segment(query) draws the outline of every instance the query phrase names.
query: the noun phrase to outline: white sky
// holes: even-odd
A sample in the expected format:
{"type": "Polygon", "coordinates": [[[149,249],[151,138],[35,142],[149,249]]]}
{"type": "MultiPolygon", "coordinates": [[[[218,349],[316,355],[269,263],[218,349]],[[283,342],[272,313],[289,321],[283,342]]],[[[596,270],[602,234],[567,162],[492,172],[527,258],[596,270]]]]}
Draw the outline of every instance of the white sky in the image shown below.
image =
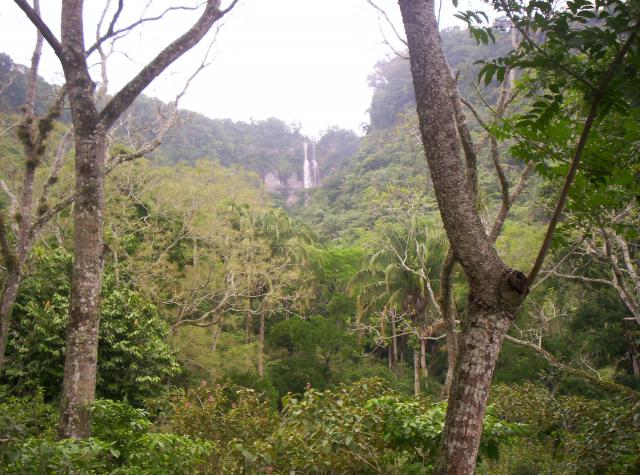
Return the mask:
{"type": "MultiPolygon", "coordinates": [[[[377,62],[390,54],[390,49],[383,41],[377,13],[363,0],[240,0],[237,6],[225,19],[212,50],[214,62],[196,78],[180,106],[213,117],[247,121],[276,117],[290,123],[301,123],[303,133],[317,136],[322,130],[334,125],[359,131],[362,124],[368,121],[367,110],[372,95],[366,80],[377,62]]],[[[111,93],[121,86],[161,49],[189,27],[195,17],[192,12],[173,12],[156,25],[148,24],[118,43],[109,63],[111,93]]],[[[18,63],[28,64],[36,35],[27,18],[10,0],[4,0],[0,16],[0,51],[7,53],[18,63]]],[[[199,65],[214,33],[176,63],[146,90],[145,94],[169,101],[181,90],[185,80],[199,65]]],[[[105,1],[93,0],[86,2],[85,10],[87,43],[95,37],[94,28],[105,1]]],[[[45,55],[41,64],[41,73],[47,80],[61,83],[61,70],[50,48],[45,47],[45,55]]],[[[55,34],[59,35],[60,14],[58,1],[42,0],[43,16],[55,34]]],[[[128,0],[122,24],[137,18],[147,0],[128,0]]],[[[376,0],[389,14],[402,32],[397,0],[376,0]]],[[[454,9],[450,0],[443,0],[441,26],[446,27],[459,23],[453,17],[454,9]]],[[[173,1],[155,0],[147,15],[161,11],[167,6],[199,3],[194,0],[173,1]]],[[[461,0],[459,9],[480,9],[478,0],[461,0]]],[[[384,27],[386,38],[393,40],[393,32],[384,27]]]]}

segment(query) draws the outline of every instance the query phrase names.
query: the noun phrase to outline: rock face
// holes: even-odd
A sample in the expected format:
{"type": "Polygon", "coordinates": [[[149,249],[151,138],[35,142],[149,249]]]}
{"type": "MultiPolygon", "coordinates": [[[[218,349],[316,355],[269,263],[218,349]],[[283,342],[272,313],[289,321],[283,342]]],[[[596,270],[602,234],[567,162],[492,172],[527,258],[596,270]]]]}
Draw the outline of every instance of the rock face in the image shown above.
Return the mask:
{"type": "Polygon", "coordinates": [[[315,142],[305,140],[303,143],[303,153],[300,173],[294,172],[287,176],[283,176],[276,170],[270,171],[262,175],[262,179],[267,191],[281,195],[284,199],[287,206],[295,204],[298,200],[300,196],[299,192],[308,189],[313,188],[318,186],[320,179],[319,167],[316,158],[316,146],[315,142]]]}
{"type": "Polygon", "coordinates": [[[279,173],[276,171],[274,172],[267,172],[262,178],[267,191],[278,194],[285,198],[285,202],[287,206],[295,204],[299,198],[297,193],[305,188],[303,183],[295,172],[286,177],[281,177],[279,173]]]}

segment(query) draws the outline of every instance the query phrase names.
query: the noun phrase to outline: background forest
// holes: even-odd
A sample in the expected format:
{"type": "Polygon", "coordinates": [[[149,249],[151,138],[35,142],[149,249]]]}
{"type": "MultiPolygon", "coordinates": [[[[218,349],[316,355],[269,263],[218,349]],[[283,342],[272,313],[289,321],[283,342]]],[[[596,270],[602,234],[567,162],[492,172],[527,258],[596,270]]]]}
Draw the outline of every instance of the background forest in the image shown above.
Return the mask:
{"type": "MultiPolygon", "coordinates": [[[[380,62],[370,76],[370,121],[361,133],[331,127],[319,137],[305,138],[298,127],[274,118],[250,123],[211,119],[141,95],[113,130],[105,196],[105,244],[98,354],[97,399],[92,409],[92,437],[79,441],[55,438],[65,358],[73,252],[73,155],[68,111],[52,122],[42,160],[33,170],[33,224],[42,223],[24,253],[23,274],[11,316],[0,373],[0,473],[431,473],[439,450],[452,369],[441,277],[449,251],[419,134],[409,60],[395,55],[380,62]],[[317,187],[288,190],[294,200],[265,186],[266,175],[303,179],[304,141],[314,141],[321,180],[317,187]]],[[[584,172],[579,176],[543,271],[507,336],[493,378],[477,470],[486,474],[589,473],[631,474],[640,472],[640,310],[638,185],[640,129],[637,90],[629,92],[632,109],[617,110],[595,130],[584,172]]],[[[496,40],[478,44],[468,30],[456,28],[441,32],[447,60],[457,79],[477,157],[478,207],[486,224],[510,212],[495,237],[500,253],[512,268],[529,268],[536,258],[567,162],[531,159],[533,140],[559,152],[571,133],[571,117],[579,107],[577,97],[567,97],[541,135],[523,142],[513,130],[540,101],[528,94],[542,79],[514,73],[509,91],[490,74],[477,79],[482,63],[507,56],[513,47],[510,29],[498,20],[491,31],[496,40]]],[[[8,54],[0,54],[0,211],[9,236],[1,246],[19,248],[26,161],[21,125],[28,96],[30,67],[15,64],[8,54]]],[[[46,116],[60,89],[38,79],[34,114],[46,116]]],[[[453,309],[464,319],[467,285],[460,266],[453,269],[453,309]]],[[[1,270],[5,294],[13,266],[5,261],[1,270]]]]}

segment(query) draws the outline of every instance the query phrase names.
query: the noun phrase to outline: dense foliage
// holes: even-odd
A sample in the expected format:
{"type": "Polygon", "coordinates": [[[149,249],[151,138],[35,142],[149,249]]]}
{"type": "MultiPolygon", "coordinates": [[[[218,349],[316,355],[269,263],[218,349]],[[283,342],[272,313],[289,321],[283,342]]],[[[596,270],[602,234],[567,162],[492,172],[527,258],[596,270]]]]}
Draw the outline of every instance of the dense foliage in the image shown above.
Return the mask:
{"type": "MultiPolygon", "coordinates": [[[[64,207],[41,233],[28,257],[15,307],[5,366],[0,373],[0,472],[5,473],[112,473],[119,474],[204,473],[295,473],[430,474],[438,455],[446,410],[441,393],[447,377],[446,329],[442,319],[441,271],[448,249],[417,131],[412,83],[407,59],[396,57],[379,62],[369,80],[373,91],[369,127],[364,136],[332,127],[316,140],[322,185],[301,193],[297,202],[284,209],[282,196],[269,194],[262,184],[266,174],[301,177],[304,138],[299,127],[274,119],[250,123],[216,120],[181,111],[181,123],[150,156],[110,170],[107,187],[106,224],[96,403],[93,407],[93,436],[85,441],[56,440],[69,302],[73,222],[64,207]]],[[[631,66],[624,68],[603,100],[609,115],[597,116],[547,267],[518,316],[500,355],[476,469],[481,474],[631,474],[640,472],[640,374],[638,196],[638,45],[631,66]]],[[[591,98],[580,78],[596,82],[617,46],[602,30],[621,31],[635,14],[630,2],[604,1],[610,7],[621,4],[615,15],[577,0],[558,18],[539,1],[518,17],[497,20],[492,31],[467,11],[472,30],[453,29],[442,32],[447,57],[470,108],[465,110],[478,155],[479,206],[484,222],[493,222],[504,198],[495,172],[497,155],[506,179],[514,184],[530,162],[536,165],[525,192],[514,202],[496,245],[508,264],[525,270],[533,262],[555,199],[554,188],[565,174],[591,98]],[[523,18],[553,33],[542,51],[532,43],[514,54],[507,25],[523,18]],[[534,68],[514,78],[512,105],[497,119],[491,110],[510,67],[534,68]]],[[[25,69],[0,54],[1,116],[7,132],[0,135],[0,180],[11,189],[20,190],[24,153],[12,129],[25,96],[25,69]]],[[[132,107],[132,124],[152,124],[161,103],[143,97],[132,107]]],[[[464,319],[466,287],[463,271],[453,268],[453,306],[464,319]]],[[[73,171],[68,161],[49,199],[54,203],[72,189],[73,171]]],[[[54,167],[55,149],[68,126],[64,116],[54,129],[44,168],[54,167]]],[[[45,110],[55,87],[39,82],[39,113],[45,110]]],[[[153,126],[118,131],[142,139],[152,136],[153,126]]],[[[2,191],[0,210],[11,211],[11,196],[2,191]]],[[[115,135],[114,153],[128,152],[128,146],[115,135]]],[[[35,184],[46,188],[46,170],[38,171],[35,184]]]]}

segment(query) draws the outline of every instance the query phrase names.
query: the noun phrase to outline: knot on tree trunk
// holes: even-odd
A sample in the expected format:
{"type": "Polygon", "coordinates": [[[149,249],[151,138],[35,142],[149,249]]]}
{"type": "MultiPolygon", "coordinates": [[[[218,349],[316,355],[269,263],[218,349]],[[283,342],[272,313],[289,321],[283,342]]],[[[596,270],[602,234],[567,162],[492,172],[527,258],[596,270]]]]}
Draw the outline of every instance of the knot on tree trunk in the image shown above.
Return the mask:
{"type": "Polygon", "coordinates": [[[505,310],[508,310],[514,319],[515,317],[515,312],[522,303],[529,292],[529,283],[525,274],[517,270],[511,269],[506,274],[501,281],[499,290],[500,298],[505,310]]]}

